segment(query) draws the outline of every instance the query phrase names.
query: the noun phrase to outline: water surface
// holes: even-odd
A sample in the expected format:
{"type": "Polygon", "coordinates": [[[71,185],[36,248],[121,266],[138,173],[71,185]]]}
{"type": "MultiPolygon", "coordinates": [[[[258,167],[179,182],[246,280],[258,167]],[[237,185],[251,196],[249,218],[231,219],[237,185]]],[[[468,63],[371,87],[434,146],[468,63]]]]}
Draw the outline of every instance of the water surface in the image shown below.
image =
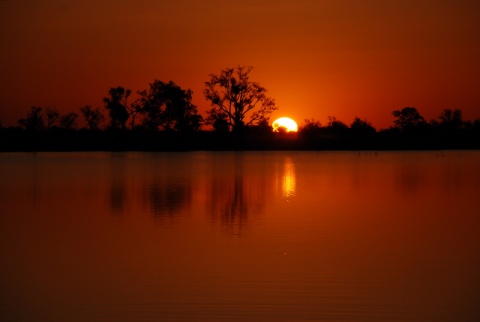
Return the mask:
{"type": "Polygon", "coordinates": [[[0,320],[5,321],[476,321],[480,316],[480,151],[431,151],[426,152],[270,152],[118,153],[0,153],[0,320]]]}

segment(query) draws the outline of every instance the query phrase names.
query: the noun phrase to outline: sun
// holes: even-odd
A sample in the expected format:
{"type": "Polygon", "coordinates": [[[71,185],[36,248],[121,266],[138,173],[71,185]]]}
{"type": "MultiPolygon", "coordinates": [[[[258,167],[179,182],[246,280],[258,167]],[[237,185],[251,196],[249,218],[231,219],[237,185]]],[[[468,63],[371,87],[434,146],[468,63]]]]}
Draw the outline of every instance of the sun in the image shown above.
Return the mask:
{"type": "Polygon", "coordinates": [[[282,129],[287,132],[297,132],[298,130],[298,126],[296,122],[292,119],[287,117],[282,117],[275,120],[272,124],[273,132],[278,132],[282,131],[279,129],[282,129]]]}

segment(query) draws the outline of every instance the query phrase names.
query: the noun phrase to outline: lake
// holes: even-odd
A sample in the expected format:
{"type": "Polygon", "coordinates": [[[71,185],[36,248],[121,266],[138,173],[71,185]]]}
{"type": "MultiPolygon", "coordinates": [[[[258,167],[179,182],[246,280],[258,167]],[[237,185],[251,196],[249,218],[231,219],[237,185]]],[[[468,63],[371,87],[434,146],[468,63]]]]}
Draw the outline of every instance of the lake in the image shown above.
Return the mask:
{"type": "Polygon", "coordinates": [[[480,321],[480,151],[363,152],[199,152],[175,153],[0,153],[0,321],[480,321]]]}

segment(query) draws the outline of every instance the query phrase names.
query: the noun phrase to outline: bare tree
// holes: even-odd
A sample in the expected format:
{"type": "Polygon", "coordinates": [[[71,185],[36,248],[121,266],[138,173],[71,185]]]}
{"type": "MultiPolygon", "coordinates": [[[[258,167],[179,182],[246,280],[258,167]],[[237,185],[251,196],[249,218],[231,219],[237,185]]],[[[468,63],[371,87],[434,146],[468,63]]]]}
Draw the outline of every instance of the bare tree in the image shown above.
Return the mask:
{"type": "Polygon", "coordinates": [[[54,108],[47,107],[45,110],[46,120],[46,126],[47,130],[51,129],[51,128],[55,123],[58,119],[60,115],[60,113],[54,108]]]}
{"type": "Polygon", "coordinates": [[[43,116],[43,110],[41,107],[37,107],[33,106],[29,112],[27,114],[26,118],[22,119],[19,120],[18,123],[23,126],[26,130],[33,131],[43,130],[45,127],[45,122],[43,116]]]}
{"type": "Polygon", "coordinates": [[[227,116],[230,128],[234,131],[240,131],[244,126],[255,125],[264,120],[267,120],[272,112],[277,109],[274,99],[266,96],[267,90],[255,82],[250,81],[249,77],[252,67],[238,66],[234,68],[223,69],[219,75],[211,74],[209,81],[205,82],[204,96],[210,101],[213,108],[210,113],[215,113],[218,115],[226,114],[227,116]],[[250,117],[246,123],[245,121],[248,113],[250,117]]]}
{"type": "Polygon", "coordinates": [[[464,123],[462,117],[462,111],[459,109],[452,110],[450,109],[445,109],[439,117],[440,121],[440,125],[444,128],[449,131],[456,131],[460,129],[464,123]]]}
{"type": "Polygon", "coordinates": [[[70,113],[60,116],[59,120],[60,126],[60,128],[64,129],[69,130],[75,129],[77,126],[77,121],[78,115],[79,114],[71,112],[73,113],[70,113]]]}
{"type": "Polygon", "coordinates": [[[87,125],[90,130],[96,130],[100,129],[102,123],[103,123],[105,118],[103,114],[100,110],[99,108],[94,109],[89,105],[88,105],[81,108],[80,109],[81,112],[87,125]]]}

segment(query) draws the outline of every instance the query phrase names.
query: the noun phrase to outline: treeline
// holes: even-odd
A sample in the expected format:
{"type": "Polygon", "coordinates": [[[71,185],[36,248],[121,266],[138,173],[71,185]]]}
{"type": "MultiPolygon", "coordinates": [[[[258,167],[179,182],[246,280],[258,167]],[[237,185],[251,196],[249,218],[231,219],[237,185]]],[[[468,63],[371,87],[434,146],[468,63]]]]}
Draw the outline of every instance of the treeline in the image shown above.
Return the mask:
{"type": "Polygon", "coordinates": [[[331,116],[325,126],[314,120],[305,120],[297,132],[288,132],[280,127],[279,132],[273,132],[271,126],[265,122],[244,127],[242,133],[220,128],[209,130],[191,129],[187,131],[171,130],[152,130],[142,125],[131,128],[101,127],[101,123],[95,123],[83,113],[87,126],[79,128],[75,126],[74,118],[70,112],[63,117],[59,115],[56,122],[48,121],[46,109],[34,108],[29,112],[30,120],[22,126],[0,128],[0,151],[180,151],[203,150],[365,150],[444,149],[480,149],[480,120],[470,121],[463,120],[461,110],[444,110],[436,120],[425,121],[416,108],[408,107],[393,112],[394,120],[392,127],[377,131],[368,121],[356,118],[349,125],[331,116]]]}
{"type": "Polygon", "coordinates": [[[306,120],[299,130],[299,135],[309,148],[316,149],[376,149],[383,150],[426,149],[480,149],[480,119],[472,121],[463,119],[461,109],[444,109],[438,117],[427,122],[415,107],[406,107],[400,110],[395,110],[391,113],[394,118],[392,127],[377,131],[370,122],[356,117],[350,125],[338,120],[334,117],[329,117],[329,122],[324,126],[314,120],[306,120]]]}
{"type": "Polygon", "coordinates": [[[182,89],[172,81],[166,82],[156,80],[145,90],[137,92],[137,99],[132,100],[132,91],[121,86],[110,88],[103,99],[104,107],[83,106],[78,113],[61,114],[54,108],[33,107],[19,120],[17,126],[5,127],[0,126],[0,151],[50,151],[73,150],[150,150],[154,151],[197,150],[228,150],[367,149],[480,149],[480,120],[463,120],[461,109],[446,109],[434,120],[426,121],[415,107],[407,107],[392,112],[393,124],[390,128],[378,131],[367,120],[356,117],[349,125],[331,116],[326,126],[313,119],[306,120],[300,125],[298,133],[287,133],[286,129],[279,127],[275,133],[269,123],[269,117],[277,108],[274,100],[266,95],[266,89],[248,78],[252,67],[238,66],[221,70],[220,74],[211,74],[209,81],[205,82],[204,96],[211,104],[211,109],[207,111],[205,117],[199,114],[196,106],[192,104],[192,91],[182,89]],[[208,131],[201,128],[207,125],[208,131]]]}

